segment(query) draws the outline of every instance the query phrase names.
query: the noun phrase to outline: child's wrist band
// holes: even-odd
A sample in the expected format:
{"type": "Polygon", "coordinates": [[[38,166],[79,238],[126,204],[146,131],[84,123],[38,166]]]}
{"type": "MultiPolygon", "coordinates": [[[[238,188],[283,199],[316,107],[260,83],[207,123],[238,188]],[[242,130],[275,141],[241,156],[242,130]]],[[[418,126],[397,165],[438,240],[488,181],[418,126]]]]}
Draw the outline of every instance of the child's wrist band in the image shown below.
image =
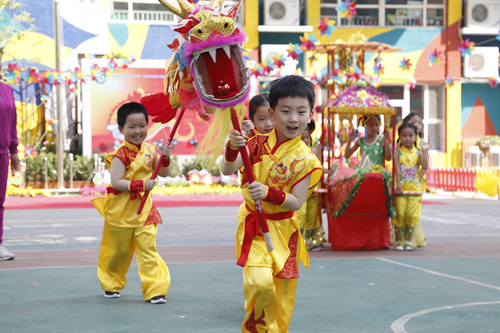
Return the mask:
{"type": "Polygon", "coordinates": [[[137,180],[135,181],[133,180],[129,182],[129,190],[132,191],[144,191],[145,189],[145,181],[143,180],[137,180]]]}
{"type": "Polygon", "coordinates": [[[267,192],[266,197],[262,200],[264,201],[278,206],[282,206],[286,201],[287,195],[285,192],[277,190],[271,187],[267,187],[267,192]]]}
{"type": "Polygon", "coordinates": [[[162,168],[168,168],[170,165],[170,158],[164,158],[164,159],[162,163],[162,168]]]}
{"type": "Polygon", "coordinates": [[[229,163],[231,163],[235,162],[237,158],[239,153],[239,149],[237,149],[233,148],[230,144],[230,142],[228,142],[226,146],[225,153],[225,161],[229,163]]]}

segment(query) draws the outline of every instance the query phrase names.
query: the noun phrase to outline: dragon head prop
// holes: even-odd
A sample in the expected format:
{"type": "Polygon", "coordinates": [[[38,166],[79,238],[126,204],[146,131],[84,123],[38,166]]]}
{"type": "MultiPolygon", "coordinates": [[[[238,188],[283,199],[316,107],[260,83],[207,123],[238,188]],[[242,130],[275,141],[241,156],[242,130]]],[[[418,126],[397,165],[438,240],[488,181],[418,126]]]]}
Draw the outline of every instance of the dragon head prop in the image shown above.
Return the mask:
{"type": "Polygon", "coordinates": [[[233,6],[222,8],[222,1],[212,0],[207,6],[199,7],[186,0],[177,0],[179,7],[165,0],[158,0],[164,7],[181,18],[173,30],[180,33],[169,46],[175,53],[167,64],[165,80],[165,94],[170,94],[170,101],[173,107],[183,104],[188,105],[191,109],[196,108],[200,111],[200,106],[210,113],[216,108],[226,108],[240,104],[247,98],[249,83],[248,70],[243,53],[242,45],[246,38],[245,32],[236,26],[235,20],[240,4],[233,6]]]}
{"type": "MultiPolygon", "coordinates": [[[[178,0],[176,5],[168,0],[158,0],[165,8],[182,19],[172,29],[180,34],[167,46],[175,52],[167,63],[164,85],[164,93],[169,99],[169,107],[174,109],[182,105],[192,110],[197,110],[201,117],[208,120],[208,114],[215,114],[202,141],[198,147],[198,152],[202,155],[210,154],[216,157],[222,152],[227,132],[231,126],[230,115],[230,109],[236,110],[239,117],[243,116],[245,111],[243,105],[248,98],[250,79],[242,47],[246,39],[245,32],[236,25],[235,18],[239,9],[241,2],[234,6],[223,7],[223,0],[211,0],[208,5],[200,6],[193,4],[193,0],[178,0]]],[[[157,117],[154,121],[165,122],[171,120],[166,117],[162,120],[157,117]]]]}

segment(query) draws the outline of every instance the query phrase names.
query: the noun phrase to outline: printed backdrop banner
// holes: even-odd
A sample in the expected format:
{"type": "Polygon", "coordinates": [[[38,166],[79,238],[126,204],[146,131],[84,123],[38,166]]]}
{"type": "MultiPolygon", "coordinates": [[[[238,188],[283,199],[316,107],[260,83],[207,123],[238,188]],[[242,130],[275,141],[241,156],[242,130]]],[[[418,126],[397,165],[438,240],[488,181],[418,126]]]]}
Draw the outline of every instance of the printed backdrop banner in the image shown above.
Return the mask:
{"type": "MultiPolygon", "coordinates": [[[[162,92],[163,88],[164,68],[128,68],[108,77],[102,82],[95,81],[91,83],[92,137],[92,154],[112,152],[124,140],[119,131],[117,121],[117,110],[123,104],[130,101],[139,102],[142,97],[151,94],[162,92]]],[[[208,123],[201,119],[195,111],[186,110],[175,137],[177,141],[173,154],[182,155],[189,155],[194,154],[195,145],[202,140],[208,126],[208,123]]],[[[157,124],[149,120],[147,141],[154,142],[161,140],[166,141],[175,122],[176,117],[166,124],[157,124]]]]}

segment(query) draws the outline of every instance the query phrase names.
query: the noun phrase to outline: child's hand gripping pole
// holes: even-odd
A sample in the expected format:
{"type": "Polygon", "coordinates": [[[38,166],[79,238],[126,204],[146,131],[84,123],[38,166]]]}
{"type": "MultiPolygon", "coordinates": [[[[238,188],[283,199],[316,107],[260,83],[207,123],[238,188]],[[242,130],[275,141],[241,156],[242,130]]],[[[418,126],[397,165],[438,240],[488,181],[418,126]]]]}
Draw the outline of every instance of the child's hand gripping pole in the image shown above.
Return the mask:
{"type": "MultiPolygon", "coordinates": [[[[167,148],[171,143],[174,137],[181,120],[185,111],[185,107],[183,106],[182,105],[181,110],[179,116],[176,120],[176,121],[172,129],[168,139],[165,144],[167,148]]],[[[164,158],[162,154],[160,158],[157,163],[151,179],[155,179],[157,176],[162,165],[164,158]]],[[[150,191],[146,191],[140,202],[137,212],[136,212],[138,215],[141,214],[143,208],[150,191]]]]}
{"type": "MultiPolygon", "coordinates": [[[[261,230],[262,230],[266,243],[267,248],[269,252],[273,252],[274,248],[270,234],[268,225],[264,214],[262,205],[260,200],[254,202],[255,206],[261,230]]],[[[255,181],[251,164],[249,158],[247,148],[247,144],[239,149],[241,154],[247,178],[249,184],[255,181]]],[[[241,133],[241,129],[236,111],[231,107],[231,119],[234,129],[241,133]]]]}

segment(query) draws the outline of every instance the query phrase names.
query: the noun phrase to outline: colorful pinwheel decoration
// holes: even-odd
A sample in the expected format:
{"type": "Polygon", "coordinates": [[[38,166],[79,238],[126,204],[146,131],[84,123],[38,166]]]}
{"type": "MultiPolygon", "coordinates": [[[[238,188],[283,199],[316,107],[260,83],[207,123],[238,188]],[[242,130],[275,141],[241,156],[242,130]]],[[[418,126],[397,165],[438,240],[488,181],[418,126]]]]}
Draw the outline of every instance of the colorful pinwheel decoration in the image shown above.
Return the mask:
{"type": "Polygon", "coordinates": [[[46,104],[49,98],[49,96],[45,94],[42,94],[40,98],[40,99],[42,103],[46,104]]]}
{"type": "Polygon", "coordinates": [[[298,44],[291,44],[290,42],[289,47],[291,47],[287,50],[288,56],[295,60],[297,60],[298,56],[303,53],[302,49],[300,48],[298,44]]]}
{"type": "Polygon", "coordinates": [[[260,64],[256,63],[253,67],[250,68],[251,75],[256,77],[260,76],[263,71],[262,66],[261,68],[260,64]]]}
{"type": "Polygon", "coordinates": [[[262,69],[264,74],[270,74],[273,70],[274,68],[272,59],[267,59],[269,60],[265,60],[261,65],[262,65],[262,69]]]}
{"type": "Polygon", "coordinates": [[[416,86],[417,81],[416,80],[414,77],[411,77],[409,80],[408,85],[409,83],[409,88],[412,89],[414,89],[416,86]]]}
{"type": "Polygon", "coordinates": [[[345,0],[345,1],[340,0],[340,6],[335,8],[342,18],[347,18],[347,20],[349,20],[354,16],[357,14],[355,7],[356,7],[356,3],[349,0],[345,0]]]}
{"type": "Polygon", "coordinates": [[[279,69],[283,67],[286,61],[286,57],[282,54],[277,54],[276,57],[272,58],[272,60],[274,64],[275,68],[277,68],[279,69]]]}
{"type": "Polygon", "coordinates": [[[498,82],[496,78],[492,76],[493,77],[490,77],[488,82],[489,84],[492,88],[496,88],[498,84],[498,82]]]}
{"type": "Polygon", "coordinates": [[[439,65],[443,57],[442,54],[444,52],[440,51],[436,51],[438,50],[436,49],[432,52],[431,52],[429,57],[428,58],[430,61],[430,66],[432,66],[434,64],[439,65]]]}
{"type": "Polygon", "coordinates": [[[461,42],[461,46],[457,49],[461,52],[461,56],[464,57],[467,53],[467,55],[471,56],[471,52],[475,50],[474,49],[475,42],[471,41],[468,40],[470,39],[466,39],[466,40],[461,42]]]}
{"type": "Polygon", "coordinates": [[[410,59],[403,58],[403,60],[400,60],[400,63],[399,68],[403,69],[401,70],[404,71],[409,71],[412,65],[410,61],[410,59]]]}
{"type": "Polygon", "coordinates": [[[375,75],[383,75],[384,73],[384,69],[386,68],[384,68],[382,63],[377,63],[379,64],[375,64],[375,67],[374,65],[373,70],[375,75]]]}
{"type": "Polygon", "coordinates": [[[444,81],[446,87],[449,88],[453,86],[454,84],[454,83],[453,79],[449,76],[447,75],[444,81]]]}
{"type": "Polygon", "coordinates": [[[320,20],[318,30],[320,31],[320,35],[326,35],[329,37],[331,36],[332,32],[336,31],[336,28],[334,24],[337,22],[334,20],[330,20],[327,16],[324,20],[320,20]]]}
{"type": "Polygon", "coordinates": [[[300,46],[301,49],[305,51],[315,50],[315,43],[319,42],[317,38],[315,38],[314,33],[312,33],[303,37],[304,36],[299,36],[300,39],[302,43],[300,46]]]}

